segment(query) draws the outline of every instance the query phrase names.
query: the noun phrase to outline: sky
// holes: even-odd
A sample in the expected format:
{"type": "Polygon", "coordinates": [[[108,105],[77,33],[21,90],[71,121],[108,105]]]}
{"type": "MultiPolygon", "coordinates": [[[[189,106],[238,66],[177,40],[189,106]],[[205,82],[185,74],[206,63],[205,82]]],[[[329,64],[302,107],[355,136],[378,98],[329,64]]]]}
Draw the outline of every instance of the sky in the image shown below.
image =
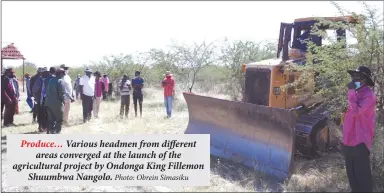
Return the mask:
{"type": "MultiPolygon", "coordinates": [[[[171,43],[171,39],[187,43],[206,40],[210,41],[222,39],[226,37],[231,40],[246,40],[257,41],[278,39],[280,22],[292,22],[297,18],[317,16],[339,16],[336,8],[327,1],[288,1],[284,2],[274,1],[214,1],[206,2],[198,1],[194,2],[188,1],[182,2],[116,1],[84,1],[80,2],[68,1],[47,2],[43,1],[36,2],[2,1],[2,47],[12,42],[20,50],[27,60],[34,63],[38,66],[50,66],[62,64],[73,66],[88,64],[92,61],[100,60],[103,56],[113,54],[142,52],[154,48],[164,48],[171,43]]],[[[361,3],[354,1],[337,2],[345,9],[359,13],[363,11],[361,3]]],[[[383,11],[383,2],[377,1],[371,1],[366,3],[383,11]]],[[[8,66],[20,65],[23,61],[4,60],[3,65],[8,66]]]]}

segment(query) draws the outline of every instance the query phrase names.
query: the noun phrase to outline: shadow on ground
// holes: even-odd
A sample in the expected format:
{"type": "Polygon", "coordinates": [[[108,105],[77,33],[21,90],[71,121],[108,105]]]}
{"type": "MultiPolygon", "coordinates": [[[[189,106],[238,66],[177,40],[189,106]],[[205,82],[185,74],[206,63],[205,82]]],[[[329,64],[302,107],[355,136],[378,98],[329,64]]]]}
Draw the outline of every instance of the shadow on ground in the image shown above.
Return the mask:
{"type": "Polygon", "coordinates": [[[230,181],[234,181],[240,184],[240,185],[248,187],[256,191],[264,191],[268,190],[277,191],[282,191],[281,184],[283,182],[278,182],[278,181],[267,177],[251,169],[240,164],[236,164],[236,163],[220,159],[214,156],[211,156],[211,171],[215,174],[219,175],[223,178],[230,181]]]}
{"type": "MultiPolygon", "coordinates": [[[[246,186],[256,191],[266,191],[266,190],[275,192],[275,191],[279,192],[283,191],[283,186],[284,182],[278,181],[274,179],[268,177],[262,174],[258,173],[252,169],[242,165],[215,157],[211,155],[211,170],[214,174],[219,175],[223,178],[227,180],[234,181],[238,183],[243,186],[246,186]]],[[[304,175],[310,172],[310,170],[316,169],[320,172],[325,171],[330,168],[335,167],[342,169],[344,165],[344,160],[342,154],[338,151],[331,151],[317,158],[309,159],[305,157],[299,156],[295,156],[294,161],[294,174],[304,175]]]]}

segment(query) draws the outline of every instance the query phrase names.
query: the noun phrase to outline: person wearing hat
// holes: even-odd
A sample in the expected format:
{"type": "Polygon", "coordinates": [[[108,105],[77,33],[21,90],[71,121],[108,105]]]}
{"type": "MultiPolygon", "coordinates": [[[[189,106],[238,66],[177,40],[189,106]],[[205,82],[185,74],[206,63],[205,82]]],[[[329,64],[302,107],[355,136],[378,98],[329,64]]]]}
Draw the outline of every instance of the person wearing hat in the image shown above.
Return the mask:
{"type": "Polygon", "coordinates": [[[142,89],[144,85],[144,79],[140,77],[140,71],[137,71],[136,70],[134,79],[132,79],[133,95],[133,100],[135,115],[136,118],[137,116],[137,102],[139,102],[140,114],[140,118],[142,115],[142,110],[143,94],[142,89]]]}
{"type": "Polygon", "coordinates": [[[166,76],[162,82],[162,86],[164,90],[164,102],[166,110],[167,116],[167,118],[170,118],[172,115],[172,109],[174,97],[175,91],[174,92],[175,81],[170,71],[167,71],[164,75],[166,76]]]}
{"type": "Polygon", "coordinates": [[[46,88],[46,97],[44,103],[44,107],[46,108],[47,116],[47,134],[60,134],[63,122],[64,111],[64,107],[66,98],[66,85],[64,78],[65,74],[64,69],[60,67],[56,69],[56,72],[54,77],[50,79],[46,88]]]}
{"type": "Polygon", "coordinates": [[[43,132],[47,131],[48,125],[47,109],[45,105],[44,104],[47,97],[46,96],[46,89],[50,80],[54,77],[55,77],[56,68],[54,67],[50,67],[49,72],[47,68],[44,68],[42,72],[42,82],[41,86],[40,103],[40,108],[41,106],[39,113],[40,121],[39,123],[40,127],[40,131],[43,132]]]}
{"type": "Polygon", "coordinates": [[[374,82],[371,77],[371,72],[369,68],[361,65],[357,70],[348,70],[348,72],[351,76],[352,80],[348,85],[348,108],[345,114],[343,129],[343,140],[347,175],[353,193],[354,192],[372,192],[372,177],[370,165],[370,159],[369,157],[373,141],[375,122],[376,97],[372,87],[374,87],[374,82]]]}
{"type": "Polygon", "coordinates": [[[68,67],[64,64],[60,65],[60,67],[64,70],[64,74],[63,81],[65,88],[65,100],[64,111],[64,115],[63,120],[65,125],[69,124],[68,123],[68,119],[70,108],[71,103],[74,101],[72,86],[72,81],[68,73],[69,73],[69,67],[68,67]]]}
{"type": "Polygon", "coordinates": [[[14,126],[14,117],[16,109],[16,106],[18,102],[18,85],[17,81],[14,80],[14,76],[15,72],[12,68],[8,68],[10,69],[6,69],[4,78],[2,81],[2,101],[4,102],[5,110],[3,119],[4,123],[3,122],[4,127],[10,126],[14,126]]]}
{"type": "Polygon", "coordinates": [[[29,87],[30,91],[29,92],[31,93],[31,97],[33,97],[34,98],[33,101],[33,118],[32,122],[34,123],[36,122],[37,114],[38,116],[39,106],[37,102],[36,101],[36,97],[35,99],[34,97],[33,88],[35,83],[37,79],[41,78],[41,74],[42,68],[40,67],[38,67],[37,71],[36,69],[36,74],[30,78],[30,82],[29,87]]]}
{"type": "Polygon", "coordinates": [[[81,77],[79,82],[83,111],[83,122],[85,123],[91,119],[92,115],[93,106],[93,102],[95,95],[95,78],[92,74],[92,70],[90,68],[86,68],[84,72],[85,72],[85,75],[81,77]]]}

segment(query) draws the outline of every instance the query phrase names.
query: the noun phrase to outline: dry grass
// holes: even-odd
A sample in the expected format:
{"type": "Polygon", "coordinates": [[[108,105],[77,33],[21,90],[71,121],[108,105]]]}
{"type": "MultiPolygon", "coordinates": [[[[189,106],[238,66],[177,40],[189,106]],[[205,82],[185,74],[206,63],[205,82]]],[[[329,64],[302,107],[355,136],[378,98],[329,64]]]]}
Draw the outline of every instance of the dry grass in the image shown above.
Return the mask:
{"type": "MultiPolygon", "coordinates": [[[[189,191],[219,192],[226,191],[243,192],[256,191],[349,191],[349,187],[347,181],[343,161],[340,153],[333,153],[316,160],[304,160],[297,157],[296,164],[296,172],[288,181],[283,184],[273,184],[266,182],[249,170],[244,167],[221,161],[214,158],[211,159],[211,186],[207,187],[186,187],[179,189],[171,189],[164,187],[142,187],[114,186],[102,187],[98,186],[64,187],[13,187],[7,186],[6,177],[6,135],[9,133],[34,133],[37,129],[37,124],[31,124],[32,117],[25,102],[25,98],[23,98],[20,104],[20,110],[21,114],[15,116],[15,122],[18,126],[14,127],[2,128],[2,191],[45,192],[50,191],[103,192],[148,192],[189,191]]],[[[100,119],[93,119],[90,123],[82,124],[81,104],[78,102],[73,103],[71,107],[69,120],[70,125],[63,128],[62,134],[73,133],[97,133],[120,134],[146,133],[157,134],[162,133],[181,134],[184,132],[188,122],[188,111],[181,92],[176,98],[174,108],[174,116],[170,119],[165,119],[166,114],[163,103],[163,96],[161,90],[151,89],[147,88],[145,97],[142,118],[134,118],[132,103],[130,109],[130,115],[128,120],[119,120],[119,102],[101,102],[100,119]]],[[[215,97],[224,98],[228,96],[215,94],[215,97]]],[[[215,93],[206,93],[206,95],[212,95],[215,93]]]]}

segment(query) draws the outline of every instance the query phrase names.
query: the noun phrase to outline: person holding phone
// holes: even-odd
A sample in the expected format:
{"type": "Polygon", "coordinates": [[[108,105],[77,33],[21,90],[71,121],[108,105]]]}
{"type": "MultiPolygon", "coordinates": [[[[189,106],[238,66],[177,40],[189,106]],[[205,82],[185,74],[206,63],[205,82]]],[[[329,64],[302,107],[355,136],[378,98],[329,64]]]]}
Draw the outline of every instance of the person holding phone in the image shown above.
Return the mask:
{"type": "Polygon", "coordinates": [[[343,127],[343,136],[346,170],[352,192],[373,192],[372,183],[372,177],[369,157],[371,150],[374,135],[375,123],[376,97],[372,88],[374,87],[374,82],[371,77],[371,72],[369,68],[361,65],[357,70],[348,70],[348,72],[351,76],[352,80],[348,85],[348,108],[346,112],[343,127]]]}

